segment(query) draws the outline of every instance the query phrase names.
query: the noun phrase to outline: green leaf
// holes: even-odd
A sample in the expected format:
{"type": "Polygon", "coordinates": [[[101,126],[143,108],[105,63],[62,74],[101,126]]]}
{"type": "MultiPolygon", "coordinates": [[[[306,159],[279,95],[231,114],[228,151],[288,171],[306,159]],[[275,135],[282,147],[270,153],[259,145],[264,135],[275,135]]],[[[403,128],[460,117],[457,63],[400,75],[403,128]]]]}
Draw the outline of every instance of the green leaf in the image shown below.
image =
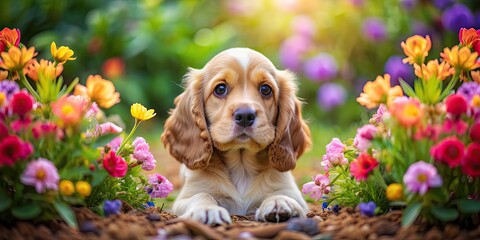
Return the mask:
{"type": "Polygon", "coordinates": [[[431,210],[432,213],[435,217],[444,222],[452,221],[458,218],[459,214],[459,213],[456,209],[443,207],[444,206],[433,206],[431,210]]]}
{"type": "Polygon", "coordinates": [[[428,196],[429,194],[432,198],[433,199],[439,202],[444,203],[448,201],[449,199],[449,195],[446,189],[438,187],[436,188],[432,188],[432,189],[428,191],[428,196]]]}
{"type": "Polygon", "coordinates": [[[25,203],[22,205],[14,206],[11,210],[12,215],[17,218],[20,219],[25,220],[29,220],[34,218],[40,215],[42,211],[41,207],[35,203],[25,203]]]}
{"type": "Polygon", "coordinates": [[[478,213],[480,212],[480,202],[478,201],[467,199],[459,199],[455,201],[460,212],[467,214],[471,214],[478,213]]]}
{"type": "Polygon", "coordinates": [[[104,179],[108,176],[108,172],[102,169],[96,171],[92,174],[93,178],[91,184],[92,187],[94,187],[98,185],[103,182],[104,179]]]}
{"type": "Polygon", "coordinates": [[[422,207],[421,203],[414,203],[410,205],[404,210],[402,220],[402,226],[406,227],[411,225],[417,218],[421,211],[422,207]]]}
{"type": "Polygon", "coordinates": [[[12,200],[13,199],[9,198],[8,194],[2,190],[0,190],[0,212],[4,211],[5,210],[11,206],[12,200]]]}
{"type": "Polygon", "coordinates": [[[77,229],[77,222],[76,217],[73,211],[68,205],[61,201],[61,200],[58,199],[54,201],[53,204],[55,208],[59,214],[65,221],[70,227],[77,229]]]}
{"type": "Polygon", "coordinates": [[[416,93],[415,92],[408,83],[407,83],[401,79],[399,79],[400,84],[402,88],[406,95],[410,96],[411,97],[417,97],[416,93]]]}
{"type": "Polygon", "coordinates": [[[66,168],[62,171],[60,173],[60,178],[63,179],[71,179],[80,176],[87,175],[91,173],[91,171],[89,168],[83,167],[77,167],[75,168],[66,168]]]}

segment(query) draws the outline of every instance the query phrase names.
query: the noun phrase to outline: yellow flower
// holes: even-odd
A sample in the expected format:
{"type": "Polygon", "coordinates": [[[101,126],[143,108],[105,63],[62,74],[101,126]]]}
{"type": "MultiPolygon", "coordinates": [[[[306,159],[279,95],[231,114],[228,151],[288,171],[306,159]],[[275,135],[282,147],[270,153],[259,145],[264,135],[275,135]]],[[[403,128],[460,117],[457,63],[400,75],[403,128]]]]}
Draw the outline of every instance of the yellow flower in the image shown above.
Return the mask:
{"type": "Polygon", "coordinates": [[[471,76],[474,82],[475,81],[476,83],[480,83],[480,71],[476,70],[478,71],[473,71],[469,72],[471,73],[471,76]]]}
{"type": "Polygon", "coordinates": [[[63,46],[57,49],[56,43],[52,41],[51,46],[51,53],[55,61],[59,63],[64,63],[68,60],[74,60],[77,58],[75,57],[71,57],[75,54],[74,53],[69,47],[63,46]]]}
{"type": "Polygon", "coordinates": [[[0,81],[6,80],[8,76],[8,71],[6,71],[0,70],[0,81]]]}
{"type": "Polygon", "coordinates": [[[75,185],[76,190],[81,196],[86,197],[90,195],[91,193],[91,186],[88,182],[84,181],[77,181],[75,185]]]}
{"type": "Polygon", "coordinates": [[[75,87],[74,95],[80,95],[85,96],[89,98],[103,108],[109,108],[120,101],[120,94],[117,92],[115,92],[115,87],[111,81],[103,79],[100,75],[89,75],[86,81],[86,87],[79,84],[75,87]]]}
{"type": "Polygon", "coordinates": [[[63,64],[58,64],[55,68],[55,64],[53,62],[42,59],[39,62],[35,59],[28,64],[28,69],[27,74],[32,80],[37,81],[41,78],[50,79],[48,80],[53,80],[61,74],[63,70],[63,64]]]}
{"type": "Polygon", "coordinates": [[[5,93],[4,92],[0,92],[0,108],[2,106],[5,101],[6,97],[5,93]]]}
{"type": "Polygon", "coordinates": [[[440,54],[443,59],[453,67],[454,67],[457,74],[459,73],[462,79],[465,80],[464,73],[480,67],[480,65],[477,61],[478,54],[475,52],[471,52],[469,47],[465,46],[459,49],[458,45],[454,47],[450,49],[448,48],[444,48],[444,51],[440,54]]]}
{"type": "Polygon", "coordinates": [[[421,65],[424,61],[426,56],[428,56],[428,53],[431,48],[431,41],[429,36],[427,34],[426,38],[423,37],[419,35],[415,35],[411,37],[410,37],[404,42],[401,43],[401,46],[407,58],[404,58],[403,61],[404,63],[415,64],[421,65]]]}
{"type": "Polygon", "coordinates": [[[394,201],[401,200],[403,197],[403,189],[401,184],[397,183],[393,183],[387,186],[386,193],[387,199],[391,200],[389,201],[394,201]]]}
{"type": "Polygon", "coordinates": [[[60,193],[66,196],[70,196],[75,192],[74,183],[69,180],[62,180],[59,185],[59,189],[60,193]]]}
{"type": "Polygon", "coordinates": [[[372,81],[366,83],[360,96],[356,99],[358,103],[370,109],[376,107],[382,103],[389,105],[395,98],[403,95],[403,92],[400,86],[396,86],[391,89],[390,78],[390,74],[386,74],[383,76],[377,76],[376,80],[372,82],[372,81]]]}
{"type": "Polygon", "coordinates": [[[476,108],[480,107],[480,95],[477,94],[473,96],[471,103],[472,106],[476,108]]]}
{"type": "Polygon", "coordinates": [[[143,121],[148,120],[154,117],[156,114],[153,109],[146,110],[148,109],[142,105],[138,103],[134,103],[131,107],[131,115],[136,119],[140,121],[143,121]]]}
{"type": "Polygon", "coordinates": [[[13,46],[7,51],[9,52],[3,52],[0,54],[2,59],[3,59],[3,62],[0,61],[0,67],[4,69],[14,71],[23,70],[23,69],[32,58],[37,54],[34,47],[28,48],[24,47],[20,49],[17,47],[13,46]]]}
{"type": "Polygon", "coordinates": [[[433,60],[431,60],[426,64],[428,65],[422,64],[422,67],[416,64],[414,65],[415,71],[415,75],[420,78],[424,80],[428,80],[432,78],[436,78],[440,80],[444,80],[446,78],[450,76],[454,73],[454,69],[450,67],[449,63],[443,62],[439,63],[437,59],[433,60]]]}

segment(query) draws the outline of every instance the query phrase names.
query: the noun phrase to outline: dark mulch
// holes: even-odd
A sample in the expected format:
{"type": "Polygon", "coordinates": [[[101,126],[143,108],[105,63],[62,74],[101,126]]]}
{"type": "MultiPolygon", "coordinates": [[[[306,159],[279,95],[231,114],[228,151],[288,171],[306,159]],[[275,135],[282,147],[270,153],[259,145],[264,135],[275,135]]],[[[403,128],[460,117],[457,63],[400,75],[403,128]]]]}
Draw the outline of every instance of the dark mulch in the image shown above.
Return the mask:
{"type": "Polygon", "coordinates": [[[393,211],[384,215],[369,218],[361,215],[353,209],[345,208],[336,213],[319,209],[310,211],[308,215],[308,220],[300,221],[292,221],[284,223],[266,223],[254,221],[253,216],[232,216],[233,224],[226,226],[209,227],[195,221],[179,219],[174,215],[156,208],[152,207],[141,211],[129,208],[123,208],[124,213],[104,218],[99,216],[85,208],[75,209],[80,227],[79,230],[70,228],[64,223],[60,221],[51,221],[44,223],[35,223],[19,221],[12,226],[0,226],[0,239],[153,239],[267,239],[271,238],[278,239],[418,239],[426,240],[441,239],[480,239],[480,226],[467,230],[451,224],[441,227],[429,227],[425,224],[418,223],[408,228],[400,228],[401,211],[393,211]]]}

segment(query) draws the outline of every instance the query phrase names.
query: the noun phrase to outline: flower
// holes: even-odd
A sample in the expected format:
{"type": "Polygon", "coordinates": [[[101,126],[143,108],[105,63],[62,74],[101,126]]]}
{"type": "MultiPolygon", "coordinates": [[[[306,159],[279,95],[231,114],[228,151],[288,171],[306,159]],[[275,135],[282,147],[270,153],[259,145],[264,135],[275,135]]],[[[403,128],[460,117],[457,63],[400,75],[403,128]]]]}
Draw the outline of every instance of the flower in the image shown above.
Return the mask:
{"type": "Polygon", "coordinates": [[[39,63],[37,59],[34,59],[27,65],[28,69],[27,73],[28,77],[35,81],[39,81],[37,80],[42,79],[52,80],[59,76],[60,76],[63,70],[63,64],[58,64],[56,67],[53,62],[42,59],[41,59],[39,63]]]}
{"type": "Polygon", "coordinates": [[[384,69],[385,73],[388,73],[391,77],[391,83],[392,85],[396,85],[398,84],[400,79],[410,83],[414,81],[414,76],[410,66],[402,62],[402,57],[400,56],[392,56],[390,57],[389,57],[385,64],[384,69]]]}
{"type": "Polygon", "coordinates": [[[480,83],[480,71],[471,71],[470,73],[473,81],[477,83],[480,83]]]}
{"type": "Polygon", "coordinates": [[[379,165],[379,163],[377,160],[367,153],[364,152],[359,155],[357,159],[353,160],[350,164],[350,172],[352,176],[354,176],[357,181],[366,180],[368,176],[369,173],[379,165]]]}
{"type": "Polygon", "coordinates": [[[436,144],[430,149],[430,153],[433,158],[437,161],[442,162],[449,165],[450,168],[453,168],[459,165],[464,155],[464,147],[463,142],[459,140],[456,136],[451,136],[444,139],[440,142],[436,144]]]}
{"type": "Polygon", "coordinates": [[[323,155],[322,160],[323,160],[321,164],[328,169],[328,168],[340,165],[344,165],[348,163],[348,159],[345,158],[344,153],[345,145],[337,138],[333,138],[329,144],[327,144],[326,149],[326,153],[327,154],[323,155]]]}
{"type": "Polygon", "coordinates": [[[78,124],[81,120],[83,115],[83,103],[73,98],[67,97],[62,97],[55,102],[51,103],[52,111],[56,116],[60,118],[62,125],[74,125],[78,124]]]}
{"type": "Polygon", "coordinates": [[[102,135],[107,134],[115,134],[120,133],[124,130],[122,128],[115,124],[111,122],[107,122],[97,125],[97,127],[100,131],[101,136],[102,135]]]}
{"type": "Polygon", "coordinates": [[[7,103],[12,97],[13,97],[13,95],[19,91],[20,91],[20,89],[17,83],[13,81],[0,81],[0,92],[3,92],[6,96],[7,103]]]}
{"type": "Polygon", "coordinates": [[[5,137],[9,136],[8,128],[7,128],[3,122],[0,122],[0,143],[5,137]]]}
{"type": "Polygon", "coordinates": [[[468,105],[466,100],[462,95],[458,94],[452,94],[447,97],[445,101],[446,108],[446,112],[454,116],[455,117],[459,116],[467,112],[468,105]]]}
{"type": "MultiPolygon", "coordinates": [[[[479,83],[475,82],[465,82],[457,89],[456,94],[463,96],[468,103],[471,103],[474,96],[476,95],[480,95],[480,87],[479,83]]],[[[479,72],[480,74],[480,70],[475,72],[479,72]]]]}
{"type": "Polygon", "coordinates": [[[321,107],[325,109],[325,110],[329,110],[335,107],[344,103],[347,97],[347,95],[346,91],[341,85],[334,83],[326,83],[319,88],[317,94],[317,101],[321,107]]]}
{"type": "Polygon", "coordinates": [[[148,184],[145,188],[145,189],[150,196],[150,197],[155,198],[163,198],[167,196],[173,190],[173,186],[171,182],[168,179],[161,175],[156,173],[157,174],[152,174],[148,176],[148,184]]]}
{"type": "Polygon", "coordinates": [[[391,201],[397,201],[402,199],[403,195],[403,188],[401,184],[397,183],[392,183],[387,186],[386,193],[387,199],[391,201]]]}
{"type": "Polygon", "coordinates": [[[391,115],[397,120],[399,124],[405,127],[411,127],[419,124],[421,121],[423,115],[423,111],[420,104],[419,100],[414,98],[400,97],[395,100],[391,105],[390,110],[391,115]]]}
{"type": "Polygon", "coordinates": [[[447,118],[444,122],[442,132],[445,133],[449,133],[453,131],[457,134],[462,135],[466,132],[468,128],[468,124],[460,118],[454,119],[447,118]]]}
{"type": "Polygon", "coordinates": [[[370,41],[375,42],[379,42],[384,41],[387,37],[387,30],[384,22],[382,19],[374,17],[369,17],[364,20],[362,26],[362,32],[364,33],[364,37],[370,41]]]}
{"type": "Polygon", "coordinates": [[[0,32],[0,52],[3,52],[6,48],[7,50],[13,46],[18,47],[20,43],[20,41],[21,35],[20,30],[13,28],[15,29],[10,29],[6,27],[1,31],[0,32]]]}
{"type": "Polygon", "coordinates": [[[427,35],[425,38],[419,35],[415,35],[413,36],[408,38],[406,41],[401,43],[401,46],[404,52],[407,57],[403,59],[403,63],[416,64],[421,65],[424,61],[426,56],[428,56],[428,52],[430,51],[431,47],[431,41],[429,36],[427,35]]]}
{"type": "Polygon", "coordinates": [[[3,138],[0,142],[0,166],[13,166],[18,160],[27,158],[33,151],[33,146],[29,143],[24,141],[18,137],[13,135],[11,136],[7,136],[3,138]]]}
{"type": "Polygon", "coordinates": [[[322,198],[323,194],[328,194],[330,191],[330,179],[325,175],[321,174],[317,174],[313,179],[315,181],[305,183],[302,188],[302,193],[309,196],[315,200],[316,201],[320,200],[322,198]]]}
{"type": "Polygon", "coordinates": [[[123,60],[119,57],[108,58],[103,64],[102,67],[102,71],[105,76],[110,79],[115,79],[123,75],[124,73],[125,68],[125,64],[123,60]]]}
{"type": "Polygon", "coordinates": [[[156,161],[153,156],[149,149],[149,146],[145,139],[141,137],[138,137],[133,141],[132,145],[134,146],[134,150],[133,157],[137,160],[141,162],[142,162],[142,169],[147,171],[154,170],[156,161]]]}
{"type": "Polygon", "coordinates": [[[442,80],[442,81],[453,74],[454,74],[454,69],[450,67],[449,63],[443,62],[439,63],[437,59],[433,60],[431,60],[426,64],[428,65],[422,64],[421,68],[420,66],[415,64],[414,66],[415,70],[415,75],[420,78],[424,80],[429,80],[433,78],[435,79],[442,80]]]}
{"type": "Polygon", "coordinates": [[[405,174],[403,178],[404,183],[408,191],[416,193],[423,195],[427,192],[429,188],[442,186],[442,180],[438,173],[436,168],[432,165],[423,161],[419,161],[410,165],[405,174]]]}
{"type": "Polygon", "coordinates": [[[358,206],[360,213],[366,216],[371,217],[375,215],[375,210],[377,207],[375,203],[376,202],[371,201],[370,202],[364,203],[360,203],[358,206]]]}
{"type": "Polygon", "coordinates": [[[370,123],[377,124],[383,122],[384,117],[389,114],[387,108],[384,104],[380,104],[379,108],[378,108],[376,113],[374,114],[373,115],[370,121],[370,123]]]}
{"type": "Polygon", "coordinates": [[[104,79],[99,75],[89,75],[86,81],[86,87],[81,85],[82,84],[77,84],[74,91],[74,95],[81,95],[89,97],[93,101],[97,103],[100,107],[105,108],[109,108],[116,104],[116,103],[120,102],[120,94],[117,92],[115,92],[115,88],[112,82],[104,79]]]}
{"type": "Polygon", "coordinates": [[[59,140],[63,138],[64,134],[62,130],[56,124],[52,122],[36,122],[32,128],[32,133],[35,139],[39,139],[45,137],[53,136],[55,140],[59,140]]]}
{"type": "Polygon", "coordinates": [[[467,147],[465,157],[462,162],[462,172],[472,177],[480,177],[480,143],[474,142],[467,147]]]}
{"type": "Polygon", "coordinates": [[[52,42],[51,45],[51,53],[55,61],[61,64],[64,64],[66,61],[71,60],[75,60],[76,58],[77,57],[73,57],[74,53],[70,48],[65,46],[62,46],[59,48],[58,49],[55,42],[52,42]]]}
{"type": "Polygon", "coordinates": [[[69,196],[73,195],[73,194],[75,191],[74,185],[72,181],[68,180],[61,180],[59,186],[59,190],[62,195],[69,196]]]}
{"type": "Polygon", "coordinates": [[[50,161],[44,158],[39,158],[28,163],[23,173],[20,178],[21,182],[26,185],[34,186],[37,193],[44,193],[47,189],[54,190],[58,190],[59,177],[57,169],[54,164],[50,161]]]}
{"type": "Polygon", "coordinates": [[[292,30],[297,34],[301,36],[304,36],[309,38],[314,36],[316,31],[316,24],[314,20],[310,17],[306,15],[302,15],[298,16],[295,16],[292,20],[292,30]]]}
{"type": "Polygon", "coordinates": [[[453,32],[457,32],[463,27],[467,28],[474,27],[475,21],[473,14],[470,9],[466,6],[458,3],[444,10],[443,15],[442,13],[441,21],[444,27],[449,30],[453,32]]]}
{"type": "Polygon", "coordinates": [[[153,109],[146,110],[148,109],[142,105],[138,103],[135,103],[131,105],[131,111],[130,111],[132,116],[139,121],[143,121],[148,120],[154,117],[156,114],[153,109]]]}
{"type": "Polygon", "coordinates": [[[470,48],[471,48],[477,44],[480,40],[480,38],[479,31],[478,31],[473,28],[468,29],[466,28],[461,28],[459,32],[459,41],[462,46],[466,46],[470,48]]]}
{"type": "Polygon", "coordinates": [[[22,117],[24,116],[32,110],[34,105],[35,100],[34,99],[28,92],[24,91],[20,91],[14,94],[13,94],[12,98],[10,102],[10,106],[13,113],[17,114],[22,117]]]}
{"type": "Polygon", "coordinates": [[[475,52],[471,52],[470,48],[466,46],[459,48],[459,46],[455,46],[451,48],[444,48],[444,51],[440,53],[441,57],[449,64],[454,67],[457,74],[461,74],[462,80],[464,77],[464,73],[470,71],[479,67],[480,65],[477,61],[478,54],[475,52]]]}
{"type": "Polygon", "coordinates": [[[108,201],[110,200],[105,200],[103,204],[103,208],[105,216],[107,216],[119,214],[122,206],[122,201],[118,199],[114,199],[116,200],[108,201]]]}
{"type": "Polygon", "coordinates": [[[23,70],[23,69],[32,58],[37,55],[37,54],[34,47],[28,48],[24,47],[20,49],[17,47],[13,46],[7,51],[9,52],[1,52],[0,55],[3,61],[0,61],[0,67],[7,70],[14,71],[23,70]]]}
{"type": "Polygon", "coordinates": [[[111,150],[115,152],[118,150],[123,141],[123,138],[121,137],[116,137],[110,141],[111,142],[107,144],[108,148],[109,146],[111,150]]]}
{"type": "Polygon", "coordinates": [[[85,197],[90,196],[91,192],[91,186],[88,182],[84,181],[77,181],[75,184],[75,188],[78,193],[83,197],[85,197]]]}
{"type": "Polygon", "coordinates": [[[305,53],[311,48],[312,42],[310,39],[302,35],[295,35],[286,39],[282,44],[280,48],[280,52],[279,54],[280,60],[283,66],[293,71],[298,71],[301,66],[301,56],[305,53]]]}
{"type": "Polygon", "coordinates": [[[304,72],[307,77],[315,81],[327,81],[333,79],[336,75],[338,71],[338,67],[335,58],[331,55],[327,53],[321,53],[306,61],[304,67],[304,72]]]}
{"type": "Polygon", "coordinates": [[[1,70],[0,68],[0,81],[6,80],[8,76],[9,72],[7,71],[1,70]]]}
{"type": "Polygon", "coordinates": [[[442,10],[448,7],[454,3],[455,3],[455,0],[433,0],[433,5],[437,8],[441,10],[442,10]]]}
{"type": "Polygon", "coordinates": [[[428,124],[425,126],[419,126],[419,128],[417,128],[417,132],[415,133],[414,138],[416,140],[420,140],[425,138],[429,139],[433,141],[437,141],[438,138],[442,132],[442,126],[437,124],[433,125],[428,124]]]}
{"type": "Polygon", "coordinates": [[[356,99],[358,103],[370,109],[376,107],[382,103],[389,105],[393,100],[395,98],[404,95],[400,86],[395,86],[391,89],[390,80],[390,74],[386,74],[383,76],[377,76],[376,80],[372,82],[372,81],[366,83],[360,96],[356,99]]]}
{"type": "Polygon", "coordinates": [[[126,161],[120,156],[117,156],[114,151],[110,151],[104,156],[103,161],[103,166],[112,177],[124,177],[128,169],[128,165],[126,161]]]}
{"type": "Polygon", "coordinates": [[[473,124],[470,130],[470,131],[469,135],[471,140],[474,142],[480,143],[480,123],[476,122],[478,123],[473,124]]]}
{"type": "Polygon", "coordinates": [[[354,139],[354,144],[357,149],[362,152],[366,151],[370,147],[371,143],[372,138],[373,139],[377,132],[377,128],[373,125],[371,124],[367,124],[357,129],[357,133],[354,139]]]}

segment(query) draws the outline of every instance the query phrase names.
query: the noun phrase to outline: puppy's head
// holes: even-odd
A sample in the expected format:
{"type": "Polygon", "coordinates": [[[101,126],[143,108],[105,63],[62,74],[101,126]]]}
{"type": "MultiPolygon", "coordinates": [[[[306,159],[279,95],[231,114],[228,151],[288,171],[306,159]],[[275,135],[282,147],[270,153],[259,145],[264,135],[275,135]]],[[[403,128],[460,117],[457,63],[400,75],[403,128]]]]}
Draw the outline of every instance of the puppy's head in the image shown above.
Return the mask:
{"type": "Polygon", "coordinates": [[[277,70],[269,60],[258,52],[244,48],[234,48],[222,52],[208,62],[202,70],[191,69],[184,79],[185,91],[175,99],[176,108],[172,112],[165,124],[162,140],[165,146],[175,158],[191,169],[200,169],[206,167],[214,149],[221,151],[244,149],[257,152],[268,149],[268,157],[272,167],[280,171],[286,171],[294,168],[296,160],[310,144],[310,132],[301,115],[301,104],[296,95],[297,88],[294,77],[290,72],[277,70]]]}

